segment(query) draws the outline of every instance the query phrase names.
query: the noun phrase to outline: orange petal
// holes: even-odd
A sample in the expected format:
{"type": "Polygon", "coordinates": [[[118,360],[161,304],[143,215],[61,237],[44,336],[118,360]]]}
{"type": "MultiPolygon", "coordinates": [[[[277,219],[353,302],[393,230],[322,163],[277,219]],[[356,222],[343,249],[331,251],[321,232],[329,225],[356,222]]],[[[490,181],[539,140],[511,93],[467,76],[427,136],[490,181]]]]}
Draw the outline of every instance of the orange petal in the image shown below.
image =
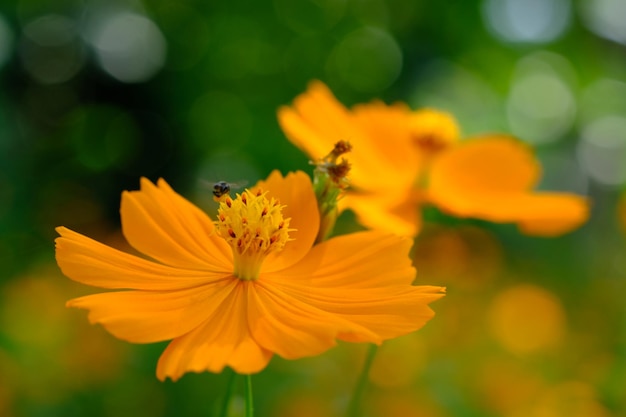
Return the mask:
{"type": "Polygon", "coordinates": [[[469,201],[457,201],[449,206],[442,209],[456,216],[479,218],[498,223],[517,223],[521,231],[527,234],[547,237],[560,235],[571,231],[579,227],[588,219],[589,213],[588,201],[586,198],[570,194],[560,193],[543,193],[525,194],[475,195],[469,201]]]}
{"type": "Polygon", "coordinates": [[[203,268],[209,265],[225,269],[232,268],[232,252],[226,242],[215,234],[212,221],[206,214],[172,190],[164,180],[159,180],[156,186],[146,179],[141,178],[141,191],[124,192],[122,196],[121,214],[123,233],[131,245],[139,251],[168,265],[186,268],[203,268]]]}
{"type": "Polygon", "coordinates": [[[586,222],[589,216],[589,203],[586,198],[570,194],[560,193],[538,193],[533,195],[528,196],[522,207],[526,208],[518,221],[518,228],[525,234],[532,235],[549,237],[558,236],[576,229],[586,222]]]}
{"type": "Polygon", "coordinates": [[[511,137],[504,135],[491,135],[465,141],[443,152],[433,161],[429,171],[428,180],[428,187],[431,197],[437,201],[440,199],[444,200],[450,196],[460,193],[465,197],[478,193],[509,193],[526,191],[532,188],[536,183],[540,174],[540,165],[527,145],[511,137]]]}
{"type": "MultiPolygon", "coordinates": [[[[380,288],[327,288],[288,286],[280,287],[283,291],[295,299],[358,326],[356,332],[349,330],[340,332],[335,336],[343,341],[379,343],[386,340],[410,333],[419,329],[435,315],[428,304],[444,296],[445,287],[397,285],[380,288]],[[370,333],[362,331],[366,328],[370,333]]],[[[353,279],[359,279],[354,275],[350,274],[353,279]]]]}
{"type": "Polygon", "coordinates": [[[349,208],[356,214],[358,222],[369,229],[389,232],[402,236],[415,236],[421,228],[421,219],[418,206],[416,199],[407,194],[405,189],[405,195],[371,194],[365,194],[353,192],[349,192],[345,197],[340,200],[340,208],[349,208]]]}
{"type": "Polygon", "coordinates": [[[309,125],[299,114],[295,109],[285,106],[279,108],[277,115],[280,126],[287,138],[295,145],[313,160],[322,158],[332,150],[335,143],[342,139],[335,135],[328,137],[323,135],[315,129],[315,127],[309,125]]]}
{"type": "Polygon", "coordinates": [[[340,317],[318,309],[308,304],[307,299],[301,300],[295,297],[271,284],[265,285],[260,281],[253,287],[249,287],[248,296],[248,305],[250,328],[255,340],[263,347],[278,354],[287,359],[294,359],[321,354],[335,345],[337,336],[344,333],[358,334],[361,339],[379,342],[377,336],[358,324],[346,320],[340,317]]]}
{"type": "Polygon", "coordinates": [[[405,191],[412,187],[421,168],[420,164],[419,153],[413,141],[411,130],[412,110],[401,102],[389,106],[381,101],[376,100],[366,104],[360,104],[353,107],[353,113],[355,120],[365,131],[368,139],[367,146],[356,146],[355,153],[367,152],[371,153],[366,163],[377,160],[377,165],[364,166],[364,179],[356,182],[355,186],[371,192],[397,190],[405,191]]]}
{"type": "Polygon", "coordinates": [[[261,275],[260,280],[268,280],[274,283],[286,284],[302,287],[333,288],[345,287],[350,289],[359,288],[382,288],[392,285],[410,285],[415,278],[415,272],[409,254],[413,241],[409,238],[396,236],[388,233],[377,231],[364,231],[335,237],[316,245],[305,259],[289,268],[266,276],[261,275]]]}
{"type": "MultiPolygon", "coordinates": [[[[338,101],[328,87],[317,80],[309,84],[308,90],[295,99],[293,108],[283,107],[278,111],[279,122],[288,139],[315,160],[321,158],[330,152],[337,141],[345,140],[351,143],[353,147],[352,151],[344,156],[352,165],[350,176],[351,182],[354,186],[364,190],[379,189],[412,182],[417,171],[415,152],[405,152],[409,143],[407,138],[399,139],[397,135],[370,136],[387,127],[395,126],[398,114],[396,110],[386,111],[388,107],[377,103],[373,105],[371,114],[365,114],[365,120],[374,115],[372,124],[364,123],[364,117],[356,117],[338,101]],[[396,156],[403,156],[399,161],[396,156]],[[372,125],[380,127],[374,129],[372,125]]],[[[394,127],[396,133],[401,131],[394,127]]]]}
{"type": "Polygon", "coordinates": [[[112,292],[90,295],[74,299],[67,302],[67,307],[75,307],[89,310],[89,320],[92,324],[100,323],[112,334],[116,337],[134,343],[149,343],[172,339],[182,335],[196,328],[216,311],[224,300],[229,296],[237,282],[234,276],[214,283],[175,291],[134,291],[112,292]]]}
{"type": "Polygon", "coordinates": [[[378,343],[383,340],[409,333],[422,327],[434,314],[427,304],[442,297],[444,288],[438,287],[410,285],[416,275],[408,254],[412,240],[378,232],[362,232],[331,239],[316,246],[306,260],[289,269],[265,278],[274,289],[278,289],[301,302],[311,305],[324,312],[330,313],[373,333],[375,337],[362,331],[357,332],[343,331],[336,336],[346,341],[378,343]]]}
{"type": "Polygon", "coordinates": [[[335,97],[328,87],[319,81],[312,81],[309,85],[307,91],[296,98],[293,103],[293,110],[286,106],[279,109],[278,116],[279,122],[285,133],[290,140],[314,159],[321,158],[330,152],[337,141],[342,140],[352,141],[363,136],[358,126],[354,122],[350,113],[335,97]]]}
{"type": "Polygon", "coordinates": [[[237,372],[243,374],[250,374],[258,372],[265,368],[273,353],[261,347],[251,336],[247,316],[248,309],[246,302],[247,286],[254,285],[250,282],[236,281],[236,284],[223,302],[216,306],[212,316],[199,326],[190,332],[173,340],[160,357],[157,367],[157,377],[162,380],[169,376],[172,380],[178,380],[185,372],[202,372],[207,371],[218,373],[228,366],[237,372]]]}
{"type": "Polygon", "coordinates": [[[546,236],[556,236],[570,231],[581,225],[588,217],[588,203],[585,198],[571,194],[561,193],[532,192],[530,189],[538,179],[540,167],[527,147],[514,139],[494,136],[470,141],[446,152],[433,161],[429,175],[428,200],[444,211],[459,217],[473,217],[501,223],[517,223],[522,231],[528,234],[546,236]]]}
{"type": "Polygon", "coordinates": [[[170,267],[125,253],[107,246],[64,227],[58,227],[57,232],[62,236],[56,239],[56,256],[57,262],[63,273],[71,279],[88,285],[105,288],[118,288],[148,290],[170,290],[194,287],[222,279],[232,273],[232,266],[223,271],[206,264],[205,269],[194,270],[170,267]]]}
{"type": "MultiPolygon", "coordinates": [[[[320,291],[319,296],[315,301],[310,301],[313,305],[325,311],[329,311],[366,328],[375,333],[382,340],[392,339],[418,330],[424,326],[435,314],[428,304],[443,297],[445,292],[445,287],[429,286],[405,286],[382,289],[362,290],[352,292],[342,300],[332,289],[320,291]]],[[[342,340],[352,342],[375,342],[364,338],[361,334],[347,332],[338,336],[342,340]]]]}
{"type": "Polygon", "coordinates": [[[284,218],[291,218],[289,228],[296,229],[288,234],[292,240],[287,243],[281,252],[269,255],[264,262],[262,271],[272,271],[282,269],[300,260],[311,248],[317,235],[320,223],[316,199],[309,176],[301,171],[290,173],[284,178],[278,171],[273,171],[265,181],[259,181],[255,187],[268,191],[268,195],[278,199],[282,205],[286,206],[282,211],[284,218]]]}

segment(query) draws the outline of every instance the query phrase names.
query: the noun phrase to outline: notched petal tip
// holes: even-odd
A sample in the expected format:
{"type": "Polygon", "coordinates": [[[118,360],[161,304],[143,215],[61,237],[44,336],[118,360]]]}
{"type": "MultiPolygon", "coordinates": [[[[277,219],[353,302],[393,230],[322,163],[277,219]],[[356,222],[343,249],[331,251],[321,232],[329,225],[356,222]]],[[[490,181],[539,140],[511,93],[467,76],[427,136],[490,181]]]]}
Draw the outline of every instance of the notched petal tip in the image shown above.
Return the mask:
{"type": "Polygon", "coordinates": [[[440,286],[426,285],[414,285],[414,287],[420,289],[424,295],[432,296],[432,301],[435,301],[444,297],[447,293],[447,287],[440,286]]]}
{"type": "Polygon", "coordinates": [[[155,186],[152,182],[151,180],[146,177],[140,177],[140,190],[144,190],[146,188],[154,188],[155,186]]]}

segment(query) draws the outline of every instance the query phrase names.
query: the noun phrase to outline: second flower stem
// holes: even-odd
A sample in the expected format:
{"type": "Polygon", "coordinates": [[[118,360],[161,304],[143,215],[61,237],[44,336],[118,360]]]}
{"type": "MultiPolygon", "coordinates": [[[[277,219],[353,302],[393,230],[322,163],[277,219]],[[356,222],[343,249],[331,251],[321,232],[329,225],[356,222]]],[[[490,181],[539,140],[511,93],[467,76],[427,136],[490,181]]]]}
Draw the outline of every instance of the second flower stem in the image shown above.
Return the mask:
{"type": "Polygon", "coordinates": [[[245,417],[253,417],[253,399],[252,386],[251,375],[247,374],[249,375],[245,375],[245,417]]]}
{"type": "Polygon", "coordinates": [[[356,384],[355,389],[348,405],[346,417],[358,417],[362,399],[368,380],[369,373],[374,359],[378,350],[378,346],[374,344],[370,344],[368,349],[363,367],[356,384]]]}

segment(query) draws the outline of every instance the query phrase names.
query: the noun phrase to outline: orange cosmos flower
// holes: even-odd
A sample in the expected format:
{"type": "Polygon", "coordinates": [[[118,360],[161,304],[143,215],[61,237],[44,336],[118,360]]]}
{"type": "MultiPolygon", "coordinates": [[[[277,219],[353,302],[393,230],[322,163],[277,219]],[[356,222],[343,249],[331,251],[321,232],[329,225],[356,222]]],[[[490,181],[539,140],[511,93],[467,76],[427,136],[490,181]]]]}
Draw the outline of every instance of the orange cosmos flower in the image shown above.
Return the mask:
{"type": "Polygon", "coordinates": [[[319,217],[311,181],[306,174],[299,172],[283,177],[276,170],[265,180],[234,198],[223,197],[215,223],[199,209],[172,190],[163,179],[155,185],[146,179],[141,180],[141,191],[123,192],[121,210],[123,233],[131,245],[151,259],[140,258],[114,249],[63,227],[57,229],[61,237],[56,239],[57,261],[64,274],[75,281],[102,288],[122,290],[90,295],[70,300],[68,306],[88,309],[90,322],[101,324],[116,337],[135,343],[148,343],[173,339],[158,361],[157,376],[162,380],[168,377],[176,380],[186,372],[220,372],[226,365],[244,374],[262,371],[274,353],[288,359],[320,354],[334,345],[337,340],[378,343],[420,329],[434,314],[427,304],[443,296],[444,288],[412,285],[415,271],[408,256],[411,240],[377,232],[364,232],[338,237],[313,246],[319,225],[319,217]]]}
{"type": "Polygon", "coordinates": [[[343,207],[352,209],[362,224],[373,229],[385,230],[408,236],[416,235],[421,227],[421,218],[416,208],[424,204],[434,205],[444,212],[460,217],[472,217],[500,223],[516,223],[523,232],[534,235],[551,236],[566,233],[580,226],[588,217],[588,203],[585,198],[571,194],[533,191],[540,178],[541,167],[528,146],[510,136],[494,134],[459,142],[460,135],[456,120],[449,114],[431,109],[414,111],[402,103],[387,105],[379,101],[358,105],[349,110],[340,103],[323,83],[314,80],[309,86],[308,91],[295,99],[292,107],[281,107],[278,112],[279,122],[288,139],[316,161],[338,140],[348,140],[354,149],[346,157],[352,167],[350,177],[352,189],[342,201],[343,207]]]}

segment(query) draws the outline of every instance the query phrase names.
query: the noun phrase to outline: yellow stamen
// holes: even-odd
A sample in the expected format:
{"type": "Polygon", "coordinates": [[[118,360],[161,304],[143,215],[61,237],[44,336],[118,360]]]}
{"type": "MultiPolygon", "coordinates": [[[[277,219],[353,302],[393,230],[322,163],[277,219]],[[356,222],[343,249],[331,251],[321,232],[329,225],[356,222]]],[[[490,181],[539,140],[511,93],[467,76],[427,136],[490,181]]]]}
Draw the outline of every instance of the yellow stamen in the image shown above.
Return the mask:
{"type": "Polygon", "coordinates": [[[265,192],[258,191],[254,193],[246,189],[233,200],[229,196],[220,202],[216,224],[217,233],[228,242],[232,249],[234,260],[234,275],[243,280],[253,280],[258,279],[262,263],[265,258],[269,253],[282,250],[289,238],[289,225],[290,219],[284,219],[282,212],[283,206],[274,198],[268,199],[265,192]]]}

